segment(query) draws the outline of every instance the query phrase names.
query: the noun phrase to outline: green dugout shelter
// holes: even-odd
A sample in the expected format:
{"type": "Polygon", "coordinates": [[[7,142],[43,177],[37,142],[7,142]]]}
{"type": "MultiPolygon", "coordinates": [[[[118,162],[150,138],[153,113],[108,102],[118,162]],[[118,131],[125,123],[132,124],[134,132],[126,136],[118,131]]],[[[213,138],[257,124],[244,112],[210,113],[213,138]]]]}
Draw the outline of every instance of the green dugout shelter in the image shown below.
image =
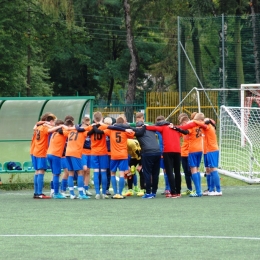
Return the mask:
{"type": "Polygon", "coordinates": [[[10,98],[0,97],[0,163],[7,161],[26,161],[30,160],[29,149],[35,123],[40,120],[41,115],[47,112],[50,112],[56,115],[58,119],[64,120],[66,115],[70,115],[74,117],[76,123],[80,123],[82,118],[85,116],[89,116],[92,121],[93,111],[93,105],[95,97],[93,96],[75,96],[71,97],[18,97],[10,98]]]}

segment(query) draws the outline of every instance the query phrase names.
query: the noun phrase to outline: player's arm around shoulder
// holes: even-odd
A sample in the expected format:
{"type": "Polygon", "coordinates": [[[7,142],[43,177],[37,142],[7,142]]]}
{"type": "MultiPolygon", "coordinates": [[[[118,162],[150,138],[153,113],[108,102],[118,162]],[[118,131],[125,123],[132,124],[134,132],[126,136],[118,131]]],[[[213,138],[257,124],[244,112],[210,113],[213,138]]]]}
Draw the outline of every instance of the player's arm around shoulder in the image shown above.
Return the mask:
{"type": "Polygon", "coordinates": [[[54,132],[59,129],[62,128],[62,125],[57,125],[59,126],[55,126],[51,128],[48,128],[48,133],[50,133],[54,132]]]}
{"type": "Polygon", "coordinates": [[[207,128],[208,130],[208,125],[206,125],[204,121],[193,120],[193,121],[196,125],[201,127],[206,130],[207,128]]]}
{"type": "Polygon", "coordinates": [[[163,126],[159,126],[151,125],[153,126],[147,125],[146,126],[146,130],[154,131],[163,132],[163,126]]]}
{"type": "MultiPolygon", "coordinates": [[[[135,133],[132,129],[131,133],[130,131],[128,132],[129,131],[125,131],[127,138],[134,138],[135,134],[135,133]]],[[[130,130],[130,129],[129,128],[129,130],[130,130]]]]}
{"type": "Polygon", "coordinates": [[[191,121],[185,125],[179,126],[180,129],[186,130],[191,129],[197,126],[197,124],[193,121],[191,121]]]}

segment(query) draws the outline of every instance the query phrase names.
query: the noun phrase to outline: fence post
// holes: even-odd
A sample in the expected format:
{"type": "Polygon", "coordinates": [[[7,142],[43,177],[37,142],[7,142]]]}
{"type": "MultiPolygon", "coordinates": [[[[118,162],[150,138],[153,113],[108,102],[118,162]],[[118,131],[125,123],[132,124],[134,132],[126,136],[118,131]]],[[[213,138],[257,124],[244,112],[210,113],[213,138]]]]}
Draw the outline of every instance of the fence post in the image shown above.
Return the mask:
{"type": "Polygon", "coordinates": [[[180,41],[181,41],[180,34],[180,18],[178,15],[177,19],[178,25],[178,45],[177,49],[178,53],[178,81],[179,97],[179,103],[180,103],[182,98],[181,85],[181,56],[180,41]]]}

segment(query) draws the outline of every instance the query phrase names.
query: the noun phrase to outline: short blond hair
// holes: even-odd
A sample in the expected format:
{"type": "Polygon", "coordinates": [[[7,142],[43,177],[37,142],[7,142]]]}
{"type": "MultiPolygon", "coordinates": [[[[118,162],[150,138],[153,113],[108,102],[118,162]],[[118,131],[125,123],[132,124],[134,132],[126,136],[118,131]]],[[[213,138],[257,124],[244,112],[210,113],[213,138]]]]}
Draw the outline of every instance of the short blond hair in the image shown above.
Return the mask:
{"type": "Polygon", "coordinates": [[[104,123],[108,125],[112,125],[112,121],[113,122],[111,117],[107,117],[104,119],[104,123]]]}
{"type": "Polygon", "coordinates": [[[94,116],[94,121],[98,123],[102,121],[102,113],[99,111],[98,111],[94,113],[93,118],[94,116]]]}
{"type": "Polygon", "coordinates": [[[198,112],[193,112],[190,117],[191,120],[193,120],[195,116],[197,113],[198,112]]]}
{"type": "Polygon", "coordinates": [[[90,121],[90,118],[89,117],[85,117],[82,119],[82,123],[86,125],[89,125],[90,121]]]}
{"type": "Polygon", "coordinates": [[[121,116],[120,116],[116,119],[116,123],[121,123],[121,124],[125,123],[125,119],[121,116]]]}
{"type": "Polygon", "coordinates": [[[203,122],[205,117],[203,113],[196,113],[196,114],[193,119],[196,120],[203,120],[203,122]]]}
{"type": "Polygon", "coordinates": [[[144,117],[144,113],[140,112],[137,112],[136,114],[136,118],[140,118],[139,119],[144,117]]]}
{"type": "Polygon", "coordinates": [[[179,113],[178,119],[180,122],[180,118],[185,117],[183,116],[187,117],[189,116],[185,113],[181,113],[180,115],[179,113]]]}
{"type": "Polygon", "coordinates": [[[185,121],[189,121],[189,117],[187,115],[183,115],[183,116],[179,118],[178,116],[178,119],[180,124],[181,124],[185,121]]]}

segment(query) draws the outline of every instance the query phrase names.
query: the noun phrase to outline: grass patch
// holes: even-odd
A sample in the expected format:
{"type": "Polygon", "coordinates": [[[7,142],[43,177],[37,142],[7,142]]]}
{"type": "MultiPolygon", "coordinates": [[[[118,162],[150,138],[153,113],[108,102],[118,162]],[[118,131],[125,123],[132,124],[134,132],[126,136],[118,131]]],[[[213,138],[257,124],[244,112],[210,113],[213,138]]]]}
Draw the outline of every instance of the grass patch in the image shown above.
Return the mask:
{"type": "MultiPolygon", "coordinates": [[[[33,173],[26,174],[22,173],[24,174],[1,174],[2,184],[0,185],[0,189],[9,191],[12,190],[28,190],[33,189],[34,185],[33,184],[33,173]]],[[[235,179],[224,175],[220,175],[221,181],[221,185],[222,187],[229,186],[247,186],[250,185],[240,180],[235,179]]],[[[45,175],[45,179],[44,188],[46,189],[50,189],[50,182],[52,177],[52,173],[46,173],[45,175]]],[[[160,175],[159,180],[159,185],[157,186],[161,189],[164,189],[164,179],[163,175],[160,175]]],[[[203,189],[207,186],[205,177],[202,177],[201,180],[202,187],[203,189]]],[[[185,189],[185,180],[183,175],[182,178],[182,188],[185,189]]],[[[93,184],[91,182],[90,184],[90,188],[93,188],[93,184]]]]}

